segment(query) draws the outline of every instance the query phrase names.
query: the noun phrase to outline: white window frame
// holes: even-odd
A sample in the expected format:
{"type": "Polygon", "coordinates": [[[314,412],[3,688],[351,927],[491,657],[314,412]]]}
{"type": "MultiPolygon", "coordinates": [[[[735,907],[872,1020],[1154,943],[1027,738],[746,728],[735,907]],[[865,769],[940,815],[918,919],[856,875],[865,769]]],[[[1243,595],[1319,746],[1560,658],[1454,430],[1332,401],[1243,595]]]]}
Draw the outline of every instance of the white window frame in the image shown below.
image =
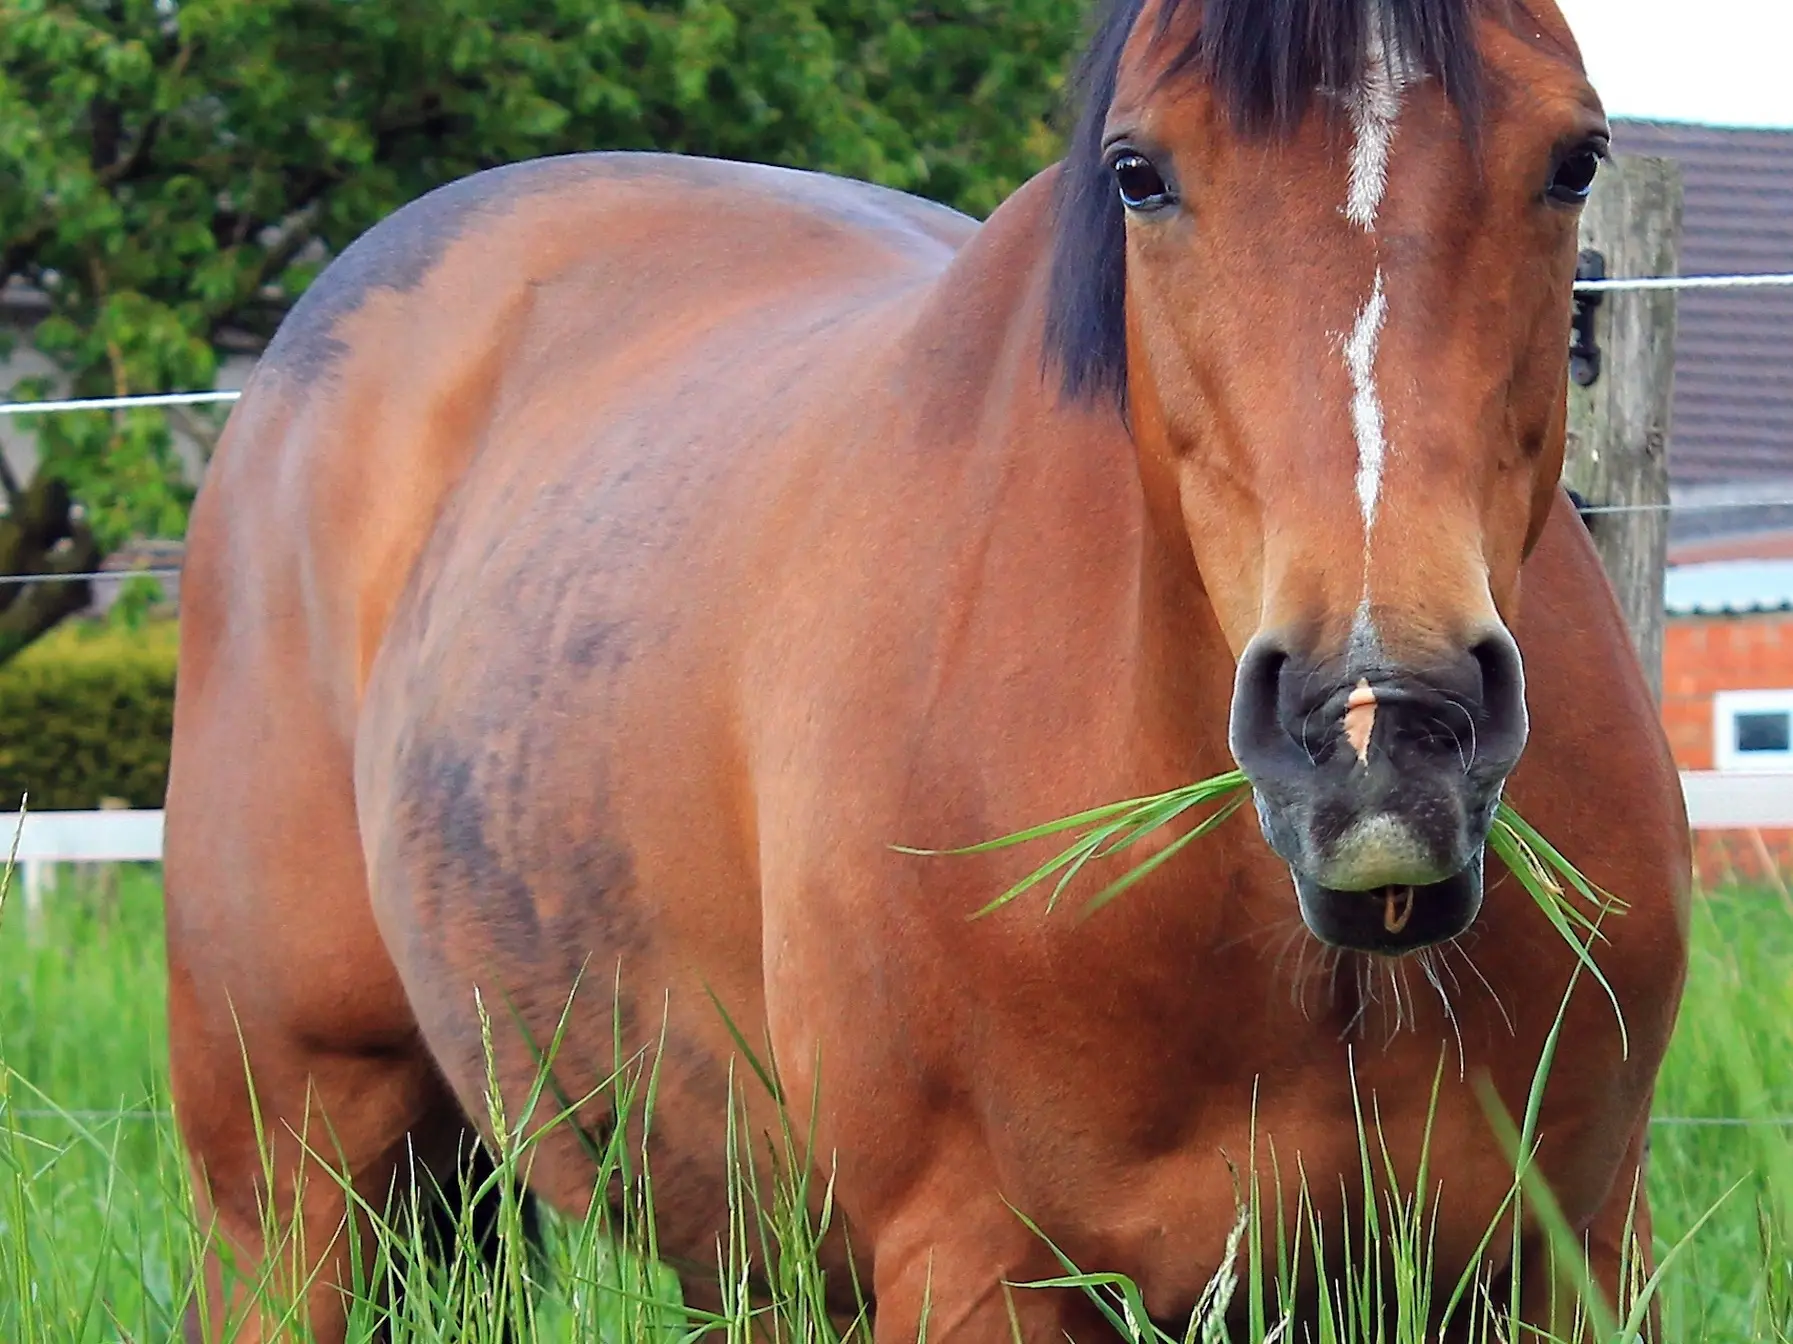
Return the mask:
{"type": "Polygon", "coordinates": [[[1714,742],[1716,767],[1722,771],[1757,773],[1793,773],[1793,749],[1783,752],[1737,752],[1736,747],[1735,719],[1738,714],[1785,712],[1793,718],[1793,688],[1770,690],[1721,691],[1714,694],[1714,742]]]}

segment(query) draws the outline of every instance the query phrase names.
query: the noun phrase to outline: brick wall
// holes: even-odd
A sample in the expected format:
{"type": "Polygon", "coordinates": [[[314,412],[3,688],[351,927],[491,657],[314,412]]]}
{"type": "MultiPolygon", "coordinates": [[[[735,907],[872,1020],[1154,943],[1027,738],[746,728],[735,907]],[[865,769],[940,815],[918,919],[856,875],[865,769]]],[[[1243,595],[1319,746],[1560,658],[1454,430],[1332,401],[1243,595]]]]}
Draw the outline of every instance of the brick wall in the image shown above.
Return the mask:
{"type": "MultiPolygon", "coordinates": [[[[1685,770],[1712,770],[1715,766],[1713,694],[1718,691],[1793,688],[1793,612],[1754,615],[1669,618],[1665,629],[1662,714],[1667,735],[1678,766],[1685,770]]],[[[1793,831],[1705,832],[1695,834],[1695,872],[1703,882],[1763,880],[1766,863],[1773,863],[1782,875],[1793,877],[1793,831]]]]}

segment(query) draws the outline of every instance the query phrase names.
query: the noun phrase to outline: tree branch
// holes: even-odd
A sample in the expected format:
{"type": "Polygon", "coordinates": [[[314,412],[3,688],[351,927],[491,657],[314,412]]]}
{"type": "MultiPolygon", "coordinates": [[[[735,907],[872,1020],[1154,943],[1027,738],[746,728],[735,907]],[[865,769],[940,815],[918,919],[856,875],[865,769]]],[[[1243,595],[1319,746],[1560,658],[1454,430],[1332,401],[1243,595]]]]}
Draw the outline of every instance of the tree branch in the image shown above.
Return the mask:
{"type": "Polygon", "coordinates": [[[89,113],[92,140],[89,157],[90,167],[105,181],[105,171],[113,167],[119,159],[119,147],[122,136],[122,111],[116,102],[103,96],[97,96],[90,102],[89,113]]]}
{"type": "Polygon", "coordinates": [[[48,233],[48,229],[40,225],[37,229],[11,242],[0,256],[0,285],[1,287],[30,262],[37,248],[44,240],[48,233]]]}
{"type": "Polygon", "coordinates": [[[267,251],[257,269],[254,281],[240,297],[239,302],[245,302],[255,296],[262,287],[276,278],[314,239],[315,201],[305,208],[306,220],[295,224],[294,229],[267,251]]]}
{"type": "Polygon", "coordinates": [[[9,512],[16,510],[20,505],[22,498],[22,492],[17,478],[3,452],[0,452],[0,489],[3,489],[8,501],[9,512]]]}
{"type": "Polygon", "coordinates": [[[221,328],[231,324],[244,308],[254,302],[263,287],[277,277],[313,239],[317,210],[323,196],[338,181],[332,175],[319,175],[305,190],[281,224],[285,232],[263,255],[253,270],[229,300],[209,312],[208,337],[215,341],[221,328]]]}
{"type": "MultiPolygon", "coordinates": [[[[7,661],[64,620],[92,603],[92,584],[87,581],[21,584],[15,587],[16,596],[0,609],[0,661],[7,661]]],[[[46,574],[66,574],[92,572],[101,560],[98,544],[85,526],[76,524],[68,546],[58,553],[41,558],[49,562],[26,572],[46,574]]]]}
{"type": "MultiPolygon", "coordinates": [[[[146,123],[128,154],[120,158],[117,148],[117,127],[108,156],[103,164],[96,162],[100,184],[109,188],[136,178],[150,158],[165,122],[164,115],[156,114],[146,123]]],[[[183,38],[164,76],[168,82],[178,81],[184,74],[192,55],[191,42],[183,38]]]]}
{"type": "MultiPolygon", "coordinates": [[[[88,525],[72,517],[73,499],[65,483],[40,471],[20,494],[12,512],[0,521],[0,572],[23,575],[84,573],[95,567],[100,559],[99,547],[88,525]]],[[[85,581],[47,584],[9,585],[0,590],[0,661],[10,657],[73,612],[82,609],[91,599],[91,588],[85,581]]]]}
{"type": "Polygon", "coordinates": [[[188,408],[177,406],[164,407],[165,413],[174,426],[198,447],[203,461],[209,462],[216,445],[220,432],[218,428],[202,423],[199,418],[189,413],[188,408]]]}
{"type": "Polygon", "coordinates": [[[98,180],[103,186],[110,188],[135,179],[148,161],[159,136],[163,123],[161,115],[150,120],[139,135],[130,152],[121,158],[115,157],[98,173],[98,180]]]}

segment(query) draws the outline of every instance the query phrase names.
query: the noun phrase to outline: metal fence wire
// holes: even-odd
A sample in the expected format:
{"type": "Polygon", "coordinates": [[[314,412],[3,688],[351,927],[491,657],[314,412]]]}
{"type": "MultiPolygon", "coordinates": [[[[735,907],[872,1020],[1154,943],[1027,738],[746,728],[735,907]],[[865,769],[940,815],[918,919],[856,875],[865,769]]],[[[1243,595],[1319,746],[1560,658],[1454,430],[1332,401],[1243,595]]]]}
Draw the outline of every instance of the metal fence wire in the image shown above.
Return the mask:
{"type": "MultiPolygon", "coordinates": [[[[119,1121],[148,1122],[172,1120],[172,1111],[151,1109],[126,1109],[114,1110],[35,1108],[0,1108],[0,1119],[41,1120],[57,1119],[82,1124],[101,1124],[119,1121]]],[[[1658,1116],[1650,1119],[1651,1126],[1679,1128],[1780,1128],[1793,1129],[1793,1116],[1756,1117],[1658,1116]]]]}
{"type": "MultiPolygon", "coordinates": [[[[197,405],[228,405],[240,399],[241,391],[215,390],[0,403],[0,418],[97,411],[123,411],[197,405]]],[[[1793,272],[1779,273],[1618,278],[1576,281],[1576,293],[1595,293],[1793,288],[1793,272]]],[[[93,1109],[0,1108],[0,1118],[39,1121],[57,1119],[85,1125],[119,1122],[161,1122],[173,1119],[171,1111],[150,1109],[97,1110],[93,1109]]],[[[1723,502],[1608,505],[1576,504],[1582,516],[1666,512],[1709,512],[1793,507],[1793,498],[1723,502]]],[[[175,578],[182,572],[177,566],[33,575],[0,575],[0,586],[40,583],[64,583],[137,578],[175,578]]],[[[1793,1129],[1793,1115],[1764,1117],[1652,1116],[1651,1127],[1691,1129],[1793,1129]]]]}
{"type": "MultiPolygon", "coordinates": [[[[94,411],[123,411],[197,405],[229,405],[242,396],[238,390],[211,390],[28,401],[0,402],[0,418],[94,411]]],[[[1793,272],[1612,278],[1575,281],[1573,290],[1578,293],[1619,293],[1623,292],[1741,290],[1793,288],[1793,272]]],[[[1726,502],[1675,502],[1660,504],[1577,505],[1582,516],[1662,512],[1716,512],[1751,509],[1793,509],[1793,499],[1758,499],[1726,502]]],[[[79,582],[135,576],[157,578],[178,576],[178,569],[167,568],[36,575],[0,575],[0,585],[79,582]]]]}

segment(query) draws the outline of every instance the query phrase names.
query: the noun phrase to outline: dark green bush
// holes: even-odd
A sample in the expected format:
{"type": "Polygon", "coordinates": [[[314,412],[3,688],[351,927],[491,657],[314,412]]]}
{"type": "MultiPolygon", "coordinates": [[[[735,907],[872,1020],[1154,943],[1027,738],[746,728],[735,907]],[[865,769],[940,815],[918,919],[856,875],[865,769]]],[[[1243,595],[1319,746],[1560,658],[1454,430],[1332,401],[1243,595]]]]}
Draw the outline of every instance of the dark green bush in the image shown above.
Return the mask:
{"type": "Polygon", "coordinates": [[[63,627],[0,668],[0,807],[11,813],[27,792],[31,811],[93,809],[104,799],[120,799],[137,808],[161,807],[167,783],[177,648],[174,625],[170,622],[130,629],[78,624],[63,627]]]}

